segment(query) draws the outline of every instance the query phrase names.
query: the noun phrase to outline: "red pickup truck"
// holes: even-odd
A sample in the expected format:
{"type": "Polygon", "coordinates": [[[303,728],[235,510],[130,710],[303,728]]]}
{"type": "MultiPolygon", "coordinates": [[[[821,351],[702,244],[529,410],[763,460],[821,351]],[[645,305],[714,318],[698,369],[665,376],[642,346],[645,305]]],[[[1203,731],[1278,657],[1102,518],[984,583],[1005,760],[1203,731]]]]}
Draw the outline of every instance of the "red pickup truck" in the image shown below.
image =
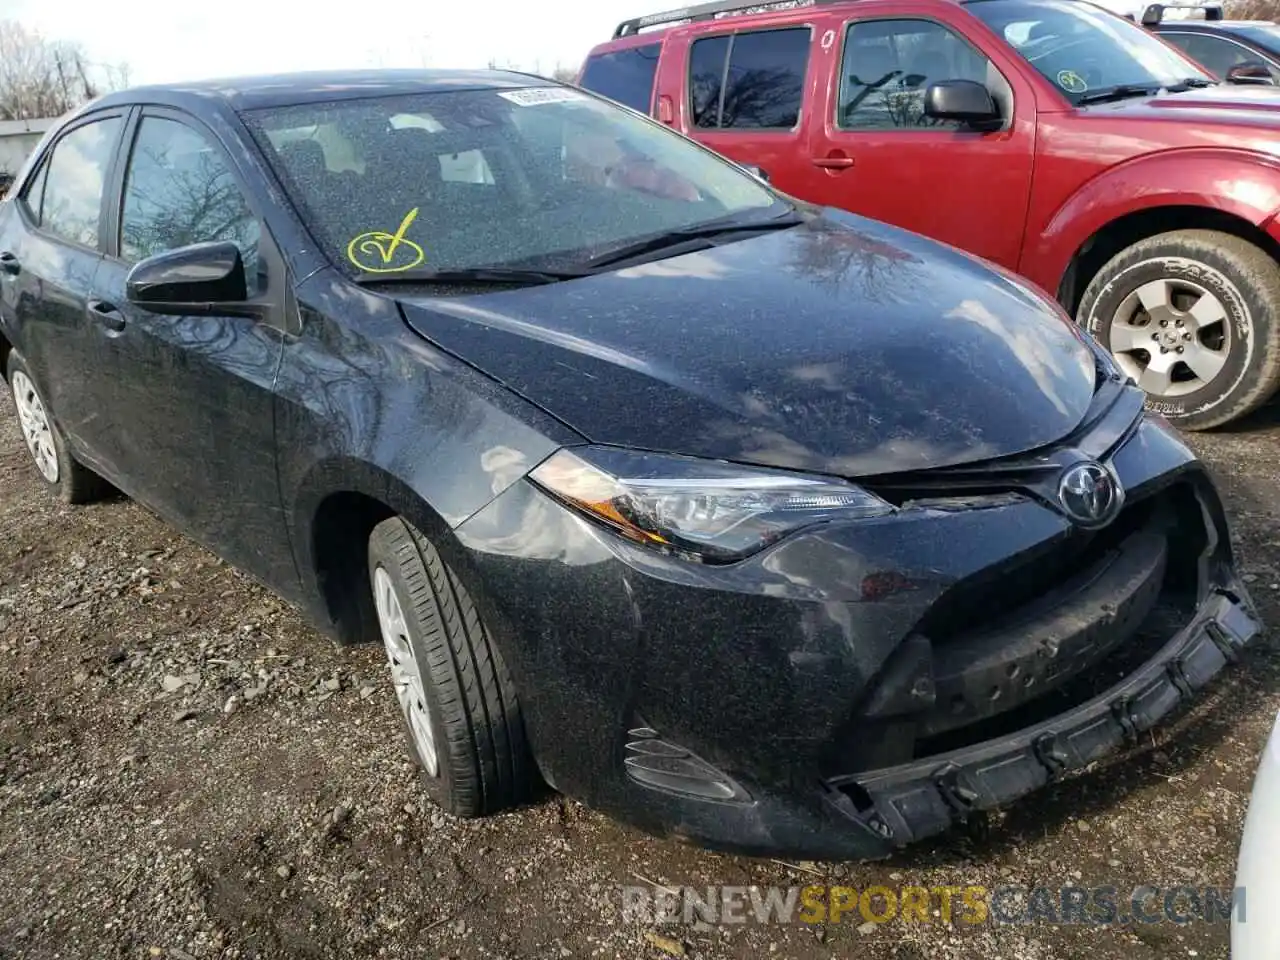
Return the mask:
{"type": "Polygon", "coordinates": [[[1133,22],[1082,0],[836,0],[743,7],[742,0],[722,0],[626,21],[584,61],[579,84],[646,113],[736,161],[757,167],[779,190],[805,200],[842,208],[925,234],[1018,272],[1049,292],[1111,350],[1124,370],[1147,391],[1150,406],[1189,430],[1218,426],[1262,406],[1280,387],[1280,95],[1273,86],[1221,84],[1185,55],[1133,22]]]}

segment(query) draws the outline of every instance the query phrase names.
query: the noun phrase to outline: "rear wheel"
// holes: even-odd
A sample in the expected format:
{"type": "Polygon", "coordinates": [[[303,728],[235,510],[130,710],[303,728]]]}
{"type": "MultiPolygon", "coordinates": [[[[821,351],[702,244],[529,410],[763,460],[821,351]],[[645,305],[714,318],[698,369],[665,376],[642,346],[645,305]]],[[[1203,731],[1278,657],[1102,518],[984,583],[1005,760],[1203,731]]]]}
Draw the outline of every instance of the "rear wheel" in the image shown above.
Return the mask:
{"type": "Polygon", "coordinates": [[[428,792],[442,808],[460,817],[491,814],[529,799],[533,780],[532,765],[514,685],[492,637],[464,586],[424,535],[399,517],[379,523],[369,539],[369,566],[372,591],[410,753],[421,769],[428,792]]]}
{"type": "Polygon", "coordinates": [[[8,357],[7,376],[19,422],[27,447],[39,474],[48,488],[66,502],[72,504],[88,503],[101,498],[111,489],[103,480],[72,457],[52,414],[21,357],[12,350],[8,357]]]}
{"type": "Polygon", "coordinates": [[[1078,318],[1112,353],[1121,367],[1148,395],[1148,406],[1188,430],[1217,427],[1253,411],[1269,399],[1280,385],[1280,267],[1267,252],[1238,237],[1216,231],[1186,230],[1157,235],[1130,246],[1106,264],[1091,281],[1082,298],[1078,318]]]}

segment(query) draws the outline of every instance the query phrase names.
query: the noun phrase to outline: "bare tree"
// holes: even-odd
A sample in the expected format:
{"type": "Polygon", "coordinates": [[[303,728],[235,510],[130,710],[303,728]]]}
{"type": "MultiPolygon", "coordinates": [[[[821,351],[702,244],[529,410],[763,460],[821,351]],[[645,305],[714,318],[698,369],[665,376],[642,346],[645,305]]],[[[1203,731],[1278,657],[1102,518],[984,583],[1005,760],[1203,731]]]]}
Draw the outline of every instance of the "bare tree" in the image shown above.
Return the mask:
{"type": "Polygon", "coordinates": [[[99,68],[90,62],[79,44],[50,40],[14,21],[0,20],[0,120],[31,119],[59,116],[108,90],[123,86],[127,81],[127,68],[117,65],[99,68]]]}
{"type": "Polygon", "coordinates": [[[1233,19],[1274,20],[1280,17],[1280,0],[1236,0],[1226,4],[1226,14],[1233,19]]]}

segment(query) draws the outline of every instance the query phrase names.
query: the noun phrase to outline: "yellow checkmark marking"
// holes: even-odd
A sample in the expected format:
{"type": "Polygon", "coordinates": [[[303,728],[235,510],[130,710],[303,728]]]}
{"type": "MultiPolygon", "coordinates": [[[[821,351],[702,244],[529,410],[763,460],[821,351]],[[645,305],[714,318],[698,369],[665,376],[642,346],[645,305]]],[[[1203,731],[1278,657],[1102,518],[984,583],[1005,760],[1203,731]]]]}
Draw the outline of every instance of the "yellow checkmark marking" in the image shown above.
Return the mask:
{"type": "Polygon", "coordinates": [[[353,238],[348,245],[347,254],[350,261],[363,271],[374,273],[400,272],[412,269],[424,261],[426,255],[419,245],[406,238],[405,234],[416,219],[420,208],[415,207],[406,214],[395,233],[377,230],[365,232],[353,238]]]}

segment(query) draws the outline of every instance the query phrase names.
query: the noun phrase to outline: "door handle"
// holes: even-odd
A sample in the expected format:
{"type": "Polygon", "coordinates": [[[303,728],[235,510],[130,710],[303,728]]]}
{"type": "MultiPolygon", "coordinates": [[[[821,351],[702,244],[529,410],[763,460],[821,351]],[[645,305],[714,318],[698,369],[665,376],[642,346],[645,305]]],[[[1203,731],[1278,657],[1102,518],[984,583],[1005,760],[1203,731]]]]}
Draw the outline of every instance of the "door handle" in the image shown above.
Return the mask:
{"type": "Polygon", "coordinates": [[[826,169],[838,170],[852,168],[855,164],[855,158],[844,155],[829,155],[831,156],[813,158],[812,162],[815,166],[826,169]]]}
{"type": "Polygon", "coordinates": [[[109,330],[115,332],[119,332],[125,330],[126,322],[124,316],[114,305],[105,301],[95,299],[88,302],[88,311],[109,330]]]}
{"type": "Polygon", "coordinates": [[[21,270],[20,262],[12,252],[4,251],[0,253],[0,271],[6,274],[15,276],[19,274],[21,270]]]}

